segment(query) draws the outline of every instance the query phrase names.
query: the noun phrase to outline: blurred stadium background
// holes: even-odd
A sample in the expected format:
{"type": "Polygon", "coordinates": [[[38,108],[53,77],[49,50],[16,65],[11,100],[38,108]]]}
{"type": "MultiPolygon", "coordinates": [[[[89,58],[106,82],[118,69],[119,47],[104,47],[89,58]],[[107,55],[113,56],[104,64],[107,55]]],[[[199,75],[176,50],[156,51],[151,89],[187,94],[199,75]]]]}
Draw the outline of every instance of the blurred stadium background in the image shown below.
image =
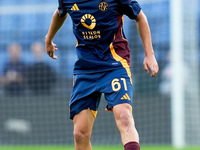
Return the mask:
{"type": "MultiPolygon", "coordinates": [[[[0,97],[0,145],[32,145],[73,145],[73,126],[72,121],[68,119],[68,103],[72,88],[72,74],[73,64],[76,58],[75,49],[76,41],[72,32],[72,25],[70,16],[56,36],[54,42],[58,45],[59,51],[56,52],[58,60],[52,60],[45,54],[44,45],[44,39],[51,21],[52,14],[57,7],[57,1],[53,0],[1,0],[0,3],[0,97]],[[9,60],[14,57],[10,56],[9,51],[13,54],[20,55],[20,63],[17,70],[12,68],[18,65],[8,65],[9,60]]],[[[147,15],[152,34],[152,39],[155,52],[159,65],[160,71],[156,78],[152,78],[143,71],[143,60],[144,56],[142,44],[140,39],[134,22],[125,17],[124,29],[130,45],[132,56],[132,70],[134,85],[134,102],[133,111],[138,131],[139,131],[141,144],[146,145],[172,145],[176,147],[192,146],[196,146],[200,145],[200,123],[199,74],[200,52],[200,0],[183,1],[157,0],[138,0],[141,4],[143,10],[147,15]]],[[[102,99],[92,135],[92,143],[95,145],[121,145],[121,141],[119,133],[116,127],[112,113],[103,110],[107,103],[102,99]]]]}

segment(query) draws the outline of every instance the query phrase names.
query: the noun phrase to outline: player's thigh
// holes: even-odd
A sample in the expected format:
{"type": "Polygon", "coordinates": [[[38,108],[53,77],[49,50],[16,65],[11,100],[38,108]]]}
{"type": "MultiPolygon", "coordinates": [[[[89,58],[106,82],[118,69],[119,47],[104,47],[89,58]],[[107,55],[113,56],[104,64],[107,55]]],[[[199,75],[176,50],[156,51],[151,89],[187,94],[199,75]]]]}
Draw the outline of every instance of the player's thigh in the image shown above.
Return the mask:
{"type": "Polygon", "coordinates": [[[90,136],[92,131],[92,129],[94,122],[95,118],[90,109],[89,108],[87,109],[81,111],[81,112],[74,116],[73,120],[74,126],[74,134],[86,134],[90,136]]]}

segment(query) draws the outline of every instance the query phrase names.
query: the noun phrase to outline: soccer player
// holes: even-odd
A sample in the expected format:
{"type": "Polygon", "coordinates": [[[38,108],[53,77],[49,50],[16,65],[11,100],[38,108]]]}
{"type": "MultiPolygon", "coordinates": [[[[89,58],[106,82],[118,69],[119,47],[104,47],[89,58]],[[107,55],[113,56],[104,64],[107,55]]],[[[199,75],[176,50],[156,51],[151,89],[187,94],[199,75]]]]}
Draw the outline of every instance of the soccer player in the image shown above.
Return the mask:
{"type": "Polygon", "coordinates": [[[74,124],[74,132],[75,150],[91,150],[92,148],[90,140],[93,126],[97,112],[101,94],[104,93],[108,111],[113,111],[117,126],[120,132],[123,146],[125,150],[140,150],[139,137],[135,127],[132,112],[132,82],[130,68],[130,50],[126,39],[123,32],[123,15],[127,15],[131,19],[135,20],[137,25],[138,30],[143,43],[145,54],[144,63],[144,68],[147,73],[151,70],[151,76],[154,77],[158,72],[158,65],[154,55],[154,51],[152,46],[149,26],[146,17],[137,1],[121,0],[58,0],[59,4],[58,8],[54,13],[50,27],[45,40],[47,53],[52,59],[57,59],[57,56],[53,53],[58,50],[53,42],[53,38],[62,25],[69,14],[71,17],[73,24],[73,31],[77,39],[76,49],[77,57],[74,67],[74,85],[70,103],[70,119],[72,119],[74,124]]]}

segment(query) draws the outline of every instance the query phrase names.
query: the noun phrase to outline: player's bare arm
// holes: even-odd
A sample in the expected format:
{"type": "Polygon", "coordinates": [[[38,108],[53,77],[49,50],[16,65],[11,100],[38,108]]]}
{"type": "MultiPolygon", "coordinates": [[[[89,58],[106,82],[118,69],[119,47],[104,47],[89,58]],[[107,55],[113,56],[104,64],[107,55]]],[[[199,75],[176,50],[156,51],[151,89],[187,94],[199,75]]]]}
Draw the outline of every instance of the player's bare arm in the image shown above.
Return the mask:
{"type": "Polygon", "coordinates": [[[54,51],[59,50],[56,48],[56,44],[53,43],[53,39],[56,34],[60,28],[63,24],[66,18],[67,18],[67,13],[64,17],[60,17],[59,14],[58,8],[54,13],[52,19],[49,29],[49,30],[45,38],[45,45],[46,51],[49,56],[54,59],[57,59],[57,57],[58,56],[54,55],[54,51]]]}
{"type": "Polygon", "coordinates": [[[138,31],[142,40],[143,46],[145,51],[145,55],[144,62],[143,61],[144,68],[147,73],[149,73],[149,71],[148,67],[149,67],[151,71],[151,75],[152,77],[156,76],[159,70],[158,64],[155,58],[154,51],[152,45],[150,29],[148,23],[147,19],[144,13],[141,11],[138,16],[136,20],[136,24],[137,24],[138,31]]]}

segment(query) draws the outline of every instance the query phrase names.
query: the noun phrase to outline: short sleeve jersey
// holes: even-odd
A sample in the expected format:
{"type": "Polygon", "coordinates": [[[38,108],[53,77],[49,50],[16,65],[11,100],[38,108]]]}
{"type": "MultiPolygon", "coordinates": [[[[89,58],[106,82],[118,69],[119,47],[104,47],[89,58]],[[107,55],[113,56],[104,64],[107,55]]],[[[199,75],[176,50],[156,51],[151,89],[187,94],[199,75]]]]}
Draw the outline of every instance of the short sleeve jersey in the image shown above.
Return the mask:
{"type": "Polygon", "coordinates": [[[58,8],[60,16],[64,16],[68,13],[71,17],[73,24],[73,31],[77,40],[76,49],[77,56],[77,60],[74,67],[74,74],[80,74],[102,72],[122,68],[130,68],[130,50],[125,36],[123,32],[123,14],[127,15],[131,19],[136,19],[141,9],[141,8],[137,1],[121,0],[58,0],[59,4],[58,8]]]}

